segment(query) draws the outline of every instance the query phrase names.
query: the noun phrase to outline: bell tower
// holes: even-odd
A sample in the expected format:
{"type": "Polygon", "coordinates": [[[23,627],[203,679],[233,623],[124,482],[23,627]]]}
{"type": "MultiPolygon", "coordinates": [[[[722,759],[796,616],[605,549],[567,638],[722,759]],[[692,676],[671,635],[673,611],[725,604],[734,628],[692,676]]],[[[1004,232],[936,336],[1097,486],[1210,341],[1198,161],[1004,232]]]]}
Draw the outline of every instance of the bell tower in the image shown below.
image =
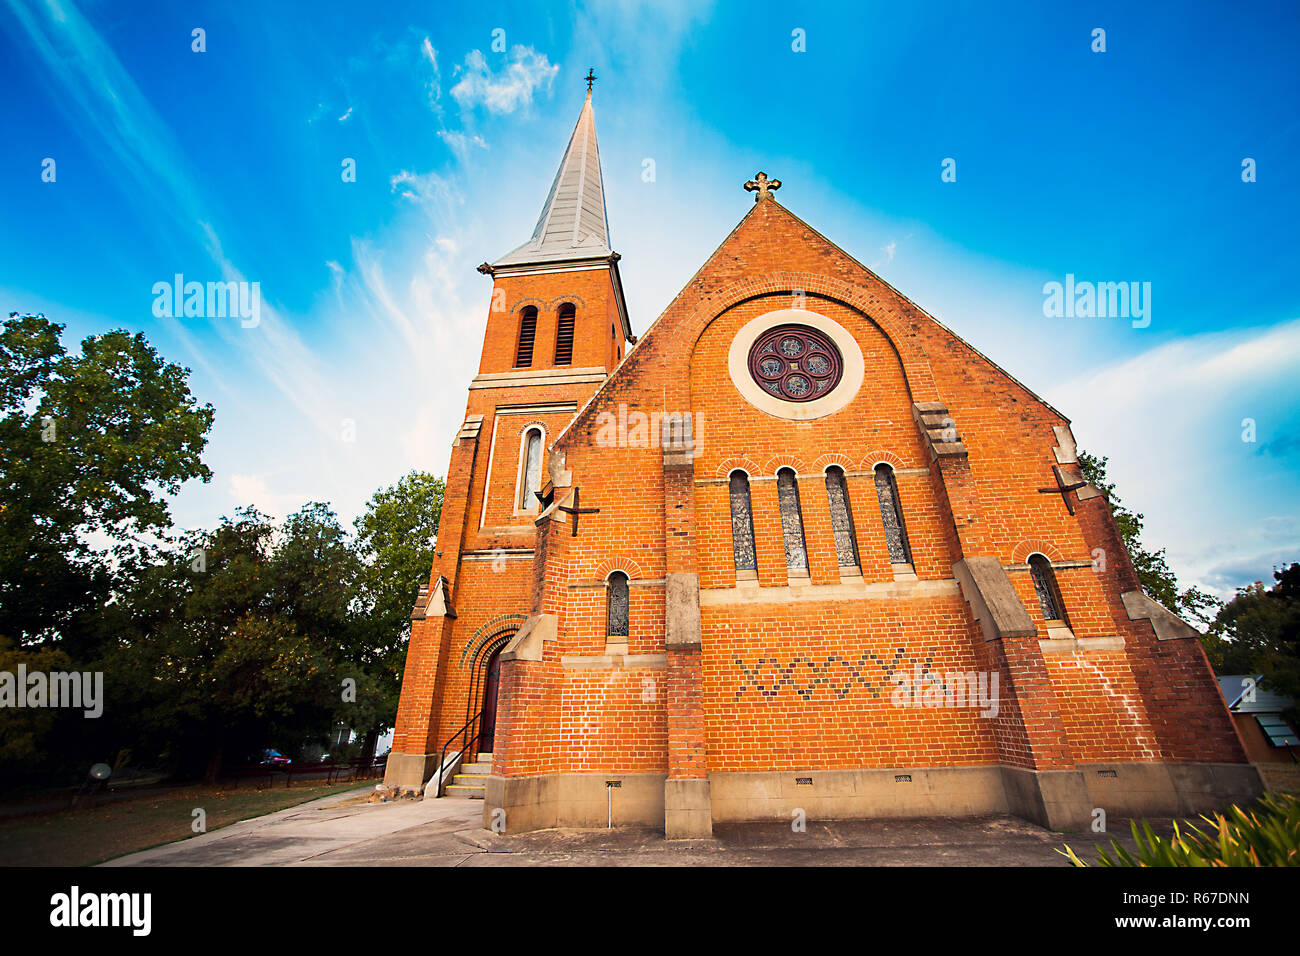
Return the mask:
{"type": "Polygon", "coordinates": [[[569,368],[614,368],[632,338],[618,267],[619,256],[611,246],[590,88],[530,240],[494,262],[480,264],[479,271],[493,277],[494,284],[479,373],[488,375],[569,368]]]}
{"type": "Polygon", "coordinates": [[[465,418],[452,446],[432,574],[412,613],[412,629],[386,781],[393,786],[420,787],[436,773],[439,756],[451,741],[452,750],[478,751],[490,760],[492,727],[474,723],[475,742],[452,738],[477,714],[494,714],[495,681],[489,679],[496,656],[532,609],[535,524],[548,471],[549,445],[634,345],[618,268],[619,256],[611,247],[589,76],[586,98],[530,239],[516,249],[477,269],[494,280],[478,373],[470,384],[465,418]]]}

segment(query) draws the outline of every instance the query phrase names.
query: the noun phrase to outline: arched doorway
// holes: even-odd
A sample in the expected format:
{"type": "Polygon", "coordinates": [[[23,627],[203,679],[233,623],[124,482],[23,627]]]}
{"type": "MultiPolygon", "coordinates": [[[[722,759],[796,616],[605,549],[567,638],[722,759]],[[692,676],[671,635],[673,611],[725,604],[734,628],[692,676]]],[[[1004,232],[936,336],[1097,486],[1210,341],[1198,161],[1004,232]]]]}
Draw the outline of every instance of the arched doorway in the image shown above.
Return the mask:
{"type": "Polygon", "coordinates": [[[492,753],[495,730],[500,669],[500,654],[506,644],[504,642],[492,651],[486,669],[482,702],[478,751],[482,753],[492,753]]]}

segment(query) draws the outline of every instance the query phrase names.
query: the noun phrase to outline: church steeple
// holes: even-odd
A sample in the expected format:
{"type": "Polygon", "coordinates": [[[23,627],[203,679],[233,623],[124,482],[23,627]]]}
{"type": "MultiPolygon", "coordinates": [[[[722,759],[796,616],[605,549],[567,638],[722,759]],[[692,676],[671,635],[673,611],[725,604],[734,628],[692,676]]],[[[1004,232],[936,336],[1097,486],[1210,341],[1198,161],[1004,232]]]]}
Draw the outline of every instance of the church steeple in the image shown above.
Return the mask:
{"type": "Polygon", "coordinates": [[[477,269],[495,280],[480,369],[481,374],[501,375],[528,368],[524,380],[550,369],[579,369],[602,380],[623,358],[628,344],[635,344],[619,272],[619,255],[611,249],[590,85],[595,71],[585,78],[589,90],[530,240],[491,264],[485,262],[477,269]]]}
{"type": "Polygon", "coordinates": [[[493,268],[584,259],[608,259],[612,254],[590,87],[576,125],[530,240],[492,264],[493,268]]]}

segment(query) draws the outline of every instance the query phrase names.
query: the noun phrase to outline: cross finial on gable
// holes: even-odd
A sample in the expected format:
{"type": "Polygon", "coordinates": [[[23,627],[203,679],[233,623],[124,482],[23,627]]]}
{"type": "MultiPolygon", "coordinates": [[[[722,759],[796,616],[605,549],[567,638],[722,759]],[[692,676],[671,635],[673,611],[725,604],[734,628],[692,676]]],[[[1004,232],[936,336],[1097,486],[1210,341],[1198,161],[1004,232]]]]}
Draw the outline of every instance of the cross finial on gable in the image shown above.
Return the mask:
{"type": "Polygon", "coordinates": [[[771,199],[771,191],[781,188],[781,180],[769,180],[765,172],[759,171],[754,180],[749,181],[744,184],[745,190],[755,192],[755,203],[771,199]]]}
{"type": "Polygon", "coordinates": [[[588,92],[591,92],[593,83],[597,78],[594,72],[594,67],[589,69],[589,72],[585,79],[587,83],[587,88],[588,92]]]}

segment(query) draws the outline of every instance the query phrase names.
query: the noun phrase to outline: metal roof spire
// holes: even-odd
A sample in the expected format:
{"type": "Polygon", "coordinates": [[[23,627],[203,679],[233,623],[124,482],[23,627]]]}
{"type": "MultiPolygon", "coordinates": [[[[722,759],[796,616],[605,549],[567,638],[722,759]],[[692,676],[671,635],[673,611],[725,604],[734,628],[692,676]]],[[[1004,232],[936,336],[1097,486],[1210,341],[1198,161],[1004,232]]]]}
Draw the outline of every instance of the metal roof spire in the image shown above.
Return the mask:
{"type": "Polygon", "coordinates": [[[528,242],[493,263],[493,267],[546,262],[580,258],[603,258],[612,255],[590,87],[596,76],[592,70],[586,79],[589,88],[576,125],[531,238],[528,242]]]}

